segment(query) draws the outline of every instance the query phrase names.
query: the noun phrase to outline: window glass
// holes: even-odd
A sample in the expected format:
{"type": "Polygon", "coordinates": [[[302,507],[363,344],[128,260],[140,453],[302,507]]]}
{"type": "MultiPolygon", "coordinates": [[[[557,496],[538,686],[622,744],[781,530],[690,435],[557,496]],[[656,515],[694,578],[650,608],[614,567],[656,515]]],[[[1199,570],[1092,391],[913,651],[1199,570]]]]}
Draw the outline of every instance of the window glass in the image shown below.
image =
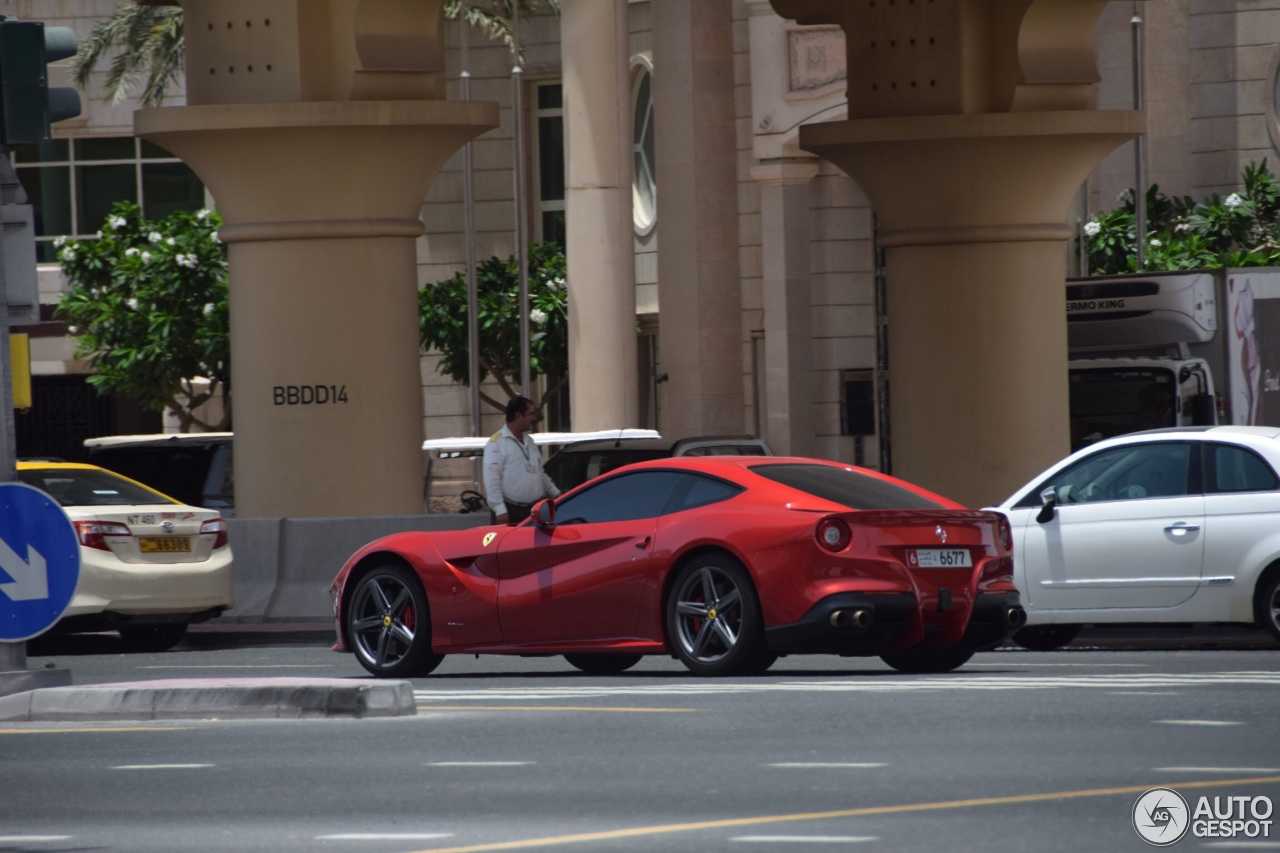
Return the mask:
{"type": "Polygon", "coordinates": [[[74,140],[74,148],[77,160],[85,161],[90,160],[133,160],[136,156],[135,140],[130,137],[86,137],[74,140]]]}
{"type": "Polygon", "coordinates": [[[1275,473],[1268,464],[1250,450],[1236,446],[1215,444],[1210,446],[1210,492],[1242,492],[1275,490],[1280,484],[1275,473]]]}
{"type": "Polygon", "coordinates": [[[821,465],[784,463],[755,465],[750,469],[757,475],[818,497],[858,510],[897,509],[937,509],[945,507],[941,504],[894,483],[846,468],[821,465]]]}
{"type": "Polygon", "coordinates": [[[181,163],[147,163],[142,166],[143,216],[149,219],[162,219],[179,212],[199,210],[203,205],[204,191],[202,183],[186,165],[181,163]]]}
{"type": "Polygon", "coordinates": [[[117,201],[137,201],[137,188],[134,165],[123,165],[92,166],[78,167],[76,173],[78,188],[77,219],[82,228],[88,227],[95,231],[100,228],[117,201]]]}
{"type": "Polygon", "coordinates": [[[63,162],[69,160],[69,141],[65,139],[57,139],[35,144],[18,147],[14,152],[14,160],[18,163],[63,162]]]}
{"type": "Polygon", "coordinates": [[[640,471],[611,478],[557,503],[556,515],[557,525],[622,521],[658,517],[680,484],[681,476],[677,471],[640,471]]]}
{"type": "Polygon", "coordinates": [[[668,509],[669,513],[708,505],[732,498],[743,491],[741,486],[705,476],[685,473],[681,476],[685,482],[681,489],[682,494],[668,509]]]}
{"type": "Polygon", "coordinates": [[[656,213],[656,157],[652,87],[652,76],[648,69],[641,67],[634,76],[632,96],[633,106],[632,146],[633,162],[633,214],[635,230],[646,234],[653,226],[656,213]]]}
{"type": "Polygon", "coordinates": [[[27,469],[17,471],[18,479],[47,493],[62,506],[119,506],[165,504],[174,504],[172,500],[139,484],[131,482],[105,470],[83,469],[27,469]]]}
{"type": "Polygon", "coordinates": [[[1137,499],[1188,495],[1190,447],[1186,442],[1163,442],[1150,444],[1125,446],[1100,452],[1081,460],[1035,491],[1033,502],[1038,504],[1040,491],[1050,486],[1055,489],[1058,501],[1063,504],[1137,499]]]}

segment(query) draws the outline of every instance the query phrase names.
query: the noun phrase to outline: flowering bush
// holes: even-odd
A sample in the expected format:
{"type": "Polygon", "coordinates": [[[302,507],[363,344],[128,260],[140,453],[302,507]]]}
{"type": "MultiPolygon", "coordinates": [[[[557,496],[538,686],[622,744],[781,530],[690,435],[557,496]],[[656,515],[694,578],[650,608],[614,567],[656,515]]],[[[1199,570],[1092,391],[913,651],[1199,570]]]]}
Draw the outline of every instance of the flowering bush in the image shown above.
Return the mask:
{"type": "MultiPolygon", "coordinates": [[[[1280,265],[1280,186],[1263,161],[1260,165],[1250,164],[1242,173],[1243,189],[1221,198],[1216,194],[1197,204],[1190,197],[1168,198],[1154,184],[1146,194],[1147,217],[1144,252],[1145,270],[1169,270],[1280,265]]],[[[1088,256],[1089,274],[1114,274],[1136,271],[1136,219],[1132,190],[1121,196],[1121,206],[1110,212],[1095,214],[1081,229],[1088,256]]]]}
{"type": "MultiPolygon", "coordinates": [[[[509,399],[518,394],[521,381],[519,307],[519,265],[514,256],[504,260],[495,256],[477,264],[476,275],[478,312],[480,377],[493,376],[509,399]]],[[[529,245],[529,303],[531,376],[546,375],[550,381],[543,398],[549,398],[567,378],[568,359],[566,262],[561,248],[555,243],[537,243],[529,245]]],[[[420,340],[423,350],[438,349],[443,356],[438,371],[459,383],[468,384],[470,369],[466,276],[461,270],[452,278],[422,288],[419,298],[420,340]]],[[[482,393],[485,402],[502,411],[507,404],[482,393]]]]}
{"type": "Polygon", "coordinates": [[[230,378],[226,249],[215,236],[221,220],[215,212],[178,213],[159,221],[146,221],[135,203],[117,203],[95,239],[57,241],[58,257],[71,286],[59,304],[55,316],[69,324],[69,333],[77,339],[77,355],[88,358],[96,371],[87,380],[102,393],[118,393],[132,398],[151,411],[173,410],[184,432],[196,424],[205,429],[229,429],[230,405],[224,405],[224,421],[209,425],[192,414],[193,409],[219,394],[226,404],[230,378]],[[196,390],[189,381],[196,376],[210,379],[207,389],[196,390]]]}

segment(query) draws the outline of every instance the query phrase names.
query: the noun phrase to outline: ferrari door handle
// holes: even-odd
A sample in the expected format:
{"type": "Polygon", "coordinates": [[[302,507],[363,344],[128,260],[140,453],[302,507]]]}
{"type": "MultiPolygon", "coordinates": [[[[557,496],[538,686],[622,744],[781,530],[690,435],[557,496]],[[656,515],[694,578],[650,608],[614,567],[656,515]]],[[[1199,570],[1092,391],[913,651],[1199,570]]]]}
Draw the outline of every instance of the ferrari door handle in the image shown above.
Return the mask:
{"type": "Polygon", "coordinates": [[[1182,536],[1188,533],[1194,532],[1200,529],[1199,525],[1190,525],[1183,523],[1177,523],[1164,528],[1165,532],[1169,533],[1175,536],[1182,536]]]}
{"type": "Polygon", "coordinates": [[[646,536],[642,540],[635,542],[635,547],[642,550],[646,549],[650,546],[651,538],[646,536]]]}

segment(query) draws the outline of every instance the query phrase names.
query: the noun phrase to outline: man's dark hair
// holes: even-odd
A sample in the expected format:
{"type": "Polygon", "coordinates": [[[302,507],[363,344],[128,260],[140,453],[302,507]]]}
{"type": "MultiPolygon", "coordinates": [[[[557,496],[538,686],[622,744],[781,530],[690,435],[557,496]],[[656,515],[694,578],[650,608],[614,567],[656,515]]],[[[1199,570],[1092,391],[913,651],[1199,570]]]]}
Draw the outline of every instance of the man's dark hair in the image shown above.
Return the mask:
{"type": "Polygon", "coordinates": [[[510,423],[518,416],[527,412],[532,405],[532,401],[525,397],[521,396],[517,396],[510,399],[506,407],[506,422],[510,423]]]}

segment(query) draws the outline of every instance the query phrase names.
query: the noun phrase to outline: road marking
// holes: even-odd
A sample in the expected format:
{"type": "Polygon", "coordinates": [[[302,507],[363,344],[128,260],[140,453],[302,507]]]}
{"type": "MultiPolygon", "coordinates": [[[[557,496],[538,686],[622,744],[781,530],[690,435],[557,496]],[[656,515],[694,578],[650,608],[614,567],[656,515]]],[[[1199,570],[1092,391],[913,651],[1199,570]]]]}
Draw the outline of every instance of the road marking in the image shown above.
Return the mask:
{"type": "Polygon", "coordinates": [[[879,768],[889,766],[885,763],[772,763],[764,766],[779,768],[845,768],[860,769],[879,768]]]}
{"type": "Polygon", "coordinates": [[[179,669],[183,670],[204,669],[286,669],[293,670],[310,668],[315,669],[323,668],[328,669],[334,669],[337,665],[329,664],[316,664],[312,665],[304,664],[282,664],[278,665],[246,664],[241,665],[233,664],[215,664],[211,665],[144,665],[136,668],[141,669],[179,669]]]}
{"type": "Polygon", "coordinates": [[[443,762],[428,762],[423,766],[444,767],[502,767],[525,766],[532,765],[536,762],[530,761],[445,761],[443,762]]]}
{"type": "MultiPolygon", "coordinates": [[[[413,691],[417,703],[452,702],[470,700],[530,700],[621,696],[706,696],[752,693],[821,692],[836,693],[870,693],[969,690],[988,691],[1079,688],[1114,690],[1118,688],[1205,687],[1224,685],[1250,685],[1280,688],[1280,671],[1243,671],[1233,672],[1182,674],[1160,673],[1063,676],[966,676],[962,673],[927,678],[853,677],[827,681],[725,682],[696,681],[686,684],[607,685],[535,687],[497,687],[478,690],[452,690],[423,689],[413,691]]],[[[690,709],[630,709],[638,711],[672,711],[690,709]]]]}
{"type": "Polygon", "coordinates": [[[1110,691],[1108,695],[1113,695],[1120,696],[1124,695],[1141,696],[1175,696],[1180,694],[1175,691],[1110,691]]]}
{"type": "MultiPolygon", "coordinates": [[[[1061,791],[1056,792],[859,808],[819,812],[773,815],[643,827],[529,839],[425,850],[419,853],[476,853],[546,847],[560,847],[573,844],[782,823],[789,823],[891,814],[901,814],[1042,802],[1060,800],[1138,794],[1148,791],[1157,784],[1061,791]]],[[[1253,785],[1280,782],[1280,775],[1207,781],[1203,780],[1173,783],[1160,782],[1158,786],[1178,789],[1253,785]]]]}
{"type": "Polygon", "coordinates": [[[316,836],[316,840],[329,841],[425,841],[453,837],[453,833],[399,833],[395,834],[385,833],[342,833],[316,836]]]}
{"type": "Polygon", "coordinates": [[[121,765],[112,767],[111,769],[118,770],[156,770],[179,769],[200,769],[211,768],[217,765],[205,763],[191,763],[189,764],[164,764],[142,765],[121,765]]]}
{"type": "Polygon", "coordinates": [[[1161,767],[1152,769],[1156,772],[1174,772],[1178,773],[1191,772],[1216,773],[1231,773],[1235,774],[1244,773],[1280,773],[1280,768],[1240,768],[1218,767],[1161,767]]]}
{"type": "MultiPolygon", "coordinates": [[[[454,705],[441,706],[417,705],[416,709],[420,711],[501,711],[505,712],[518,711],[574,711],[616,713],[684,713],[693,712],[697,709],[677,708],[644,708],[636,707],[628,708],[583,706],[488,706],[454,705]]],[[[440,695],[432,693],[431,699],[441,699],[440,695]]],[[[482,698],[502,698],[489,695],[482,698]]],[[[416,690],[415,701],[419,700],[416,690]]]]}
{"type": "Polygon", "coordinates": [[[763,835],[761,836],[742,836],[730,838],[730,842],[761,843],[860,843],[878,841],[879,837],[865,836],[797,836],[775,835],[763,835]]]}
{"type": "Polygon", "coordinates": [[[1280,849],[1280,842],[1272,841],[1224,841],[1220,842],[1213,842],[1205,844],[1204,847],[1223,849],[1232,849],[1275,850],[1280,849]]]}
{"type": "Polygon", "coordinates": [[[1242,722],[1230,721],[1198,720],[1155,720],[1154,723],[1161,724],[1191,726],[1219,727],[1236,726],[1246,725],[1242,722]]]}
{"type": "Polygon", "coordinates": [[[75,836],[67,835],[49,835],[45,836],[33,835],[16,836],[0,836],[0,843],[45,843],[67,841],[73,839],[75,836]]]}
{"type": "Polygon", "coordinates": [[[162,727],[149,726],[145,727],[92,727],[58,728],[18,729],[0,729],[0,735],[31,734],[64,734],[77,733],[120,732],[151,732],[184,731],[199,728],[194,726],[182,726],[162,727]]]}

